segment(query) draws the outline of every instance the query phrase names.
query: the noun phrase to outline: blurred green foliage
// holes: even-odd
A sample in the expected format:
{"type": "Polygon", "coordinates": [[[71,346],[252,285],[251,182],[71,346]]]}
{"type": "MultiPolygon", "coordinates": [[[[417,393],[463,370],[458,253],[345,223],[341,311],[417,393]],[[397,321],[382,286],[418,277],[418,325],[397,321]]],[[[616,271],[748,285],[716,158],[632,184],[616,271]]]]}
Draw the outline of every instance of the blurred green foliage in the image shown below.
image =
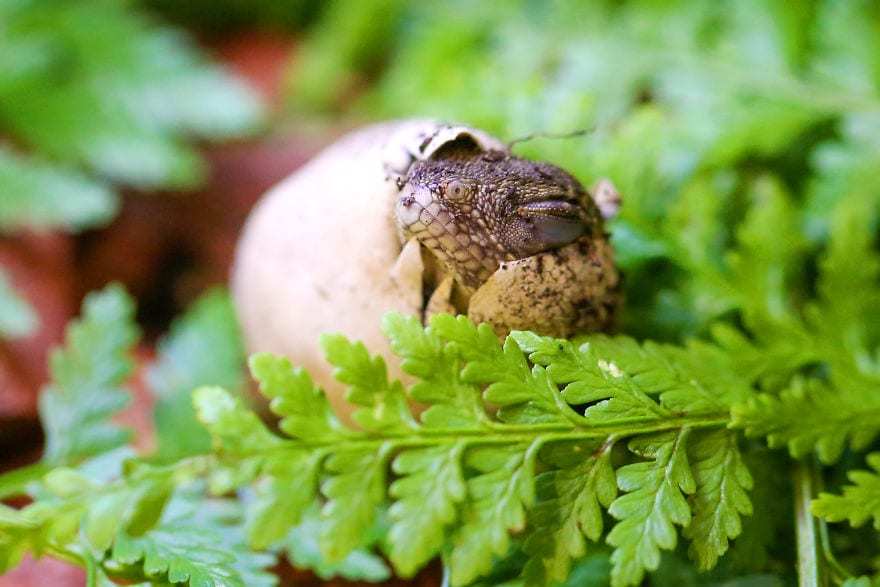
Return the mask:
{"type": "Polygon", "coordinates": [[[7,233],[24,227],[77,229],[105,222],[116,212],[115,185],[128,185],[141,189],[181,189],[195,186],[203,179],[206,167],[198,152],[186,143],[193,138],[220,139],[235,136],[254,128],[260,118],[260,107],[252,92],[207,60],[181,32],[158,24],[123,0],[89,0],[59,3],[49,0],[0,0],[0,171],[0,231],[7,233]]]}
{"type": "Polygon", "coordinates": [[[157,444],[157,458],[162,461],[171,461],[206,451],[211,447],[208,433],[197,423],[190,396],[191,391],[201,385],[218,385],[237,391],[243,387],[245,354],[231,298],[224,289],[214,289],[201,296],[187,312],[172,324],[169,334],[158,342],[156,363],[147,371],[146,382],[155,402],[153,412],[157,444]]]}
{"type": "Polygon", "coordinates": [[[321,3],[317,0],[191,0],[184,2],[173,0],[142,0],[145,6],[160,13],[165,17],[193,29],[210,34],[228,34],[244,29],[258,27],[279,30],[297,30],[308,24],[315,16],[321,3]]]}
{"type": "Polygon", "coordinates": [[[32,331],[38,325],[38,318],[33,308],[14,291],[5,272],[0,271],[0,338],[22,336],[32,331]]]}
{"type": "Polygon", "coordinates": [[[46,445],[42,461],[53,466],[77,464],[89,458],[126,445],[132,438],[132,431],[109,420],[131,402],[130,394],[123,386],[135,367],[131,352],[140,337],[139,329],[134,322],[134,302],[119,285],[110,285],[102,291],[91,293],[83,302],[83,317],[67,325],[64,347],[53,349],[50,359],[51,381],[40,394],[40,414],[46,436],[46,445]]]}
{"type": "MultiPolygon", "coordinates": [[[[209,61],[180,31],[161,26],[124,0],[89,0],[61,3],[48,0],[0,0],[0,227],[0,236],[26,229],[60,229],[73,231],[107,223],[117,212],[116,186],[127,185],[143,190],[193,188],[201,182],[206,172],[202,157],[188,142],[193,139],[223,139],[249,132],[258,126],[262,107],[249,89],[209,61]]],[[[36,326],[33,311],[11,291],[6,278],[0,275],[0,337],[23,336],[36,326]]]]}

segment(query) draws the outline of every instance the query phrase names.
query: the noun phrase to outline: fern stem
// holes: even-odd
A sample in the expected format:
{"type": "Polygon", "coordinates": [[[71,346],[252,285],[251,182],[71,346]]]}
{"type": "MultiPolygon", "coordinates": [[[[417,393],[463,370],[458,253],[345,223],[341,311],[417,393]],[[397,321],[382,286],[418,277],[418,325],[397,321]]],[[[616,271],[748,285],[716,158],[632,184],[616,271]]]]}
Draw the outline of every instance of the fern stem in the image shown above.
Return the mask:
{"type": "MultiPolygon", "coordinates": [[[[828,527],[826,520],[818,517],[816,519],[820,539],[820,543],[824,559],[829,569],[829,578],[836,584],[841,584],[854,576],[835,558],[830,542],[828,527]]],[[[824,481],[820,470],[814,460],[813,467],[814,471],[813,478],[815,484],[814,493],[821,493],[824,488],[824,481]]]]}
{"type": "Polygon", "coordinates": [[[275,446],[262,450],[233,454],[233,458],[248,458],[276,454],[280,447],[297,451],[339,448],[342,443],[348,449],[377,449],[389,442],[396,448],[417,448],[433,446],[446,442],[456,442],[464,440],[470,445],[500,445],[521,443],[528,444],[540,437],[542,443],[565,440],[581,440],[614,437],[615,439],[688,428],[714,428],[727,426],[730,420],[728,415],[689,416],[659,420],[628,421],[616,424],[577,428],[563,425],[534,425],[514,426],[489,430],[465,429],[422,429],[408,433],[391,433],[373,437],[361,437],[343,442],[338,439],[323,441],[284,440],[280,446],[275,446]]]}
{"type": "Polygon", "coordinates": [[[85,564],[86,574],[86,583],[87,587],[98,587],[98,565],[94,558],[91,554],[86,553],[83,557],[83,560],[85,564]]]}
{"type": "Polygon", "coordinates": [[[826,583],[820,568],[820,563],[818,555],[818,545],[815,520],[810,510],[813,493],[813,473],[810,464],[802,461],[795,462],[793,474],[795,494],[795,518],[797,542],[797,559],[798,581],[800,587],[824,587],[826,583]]]}

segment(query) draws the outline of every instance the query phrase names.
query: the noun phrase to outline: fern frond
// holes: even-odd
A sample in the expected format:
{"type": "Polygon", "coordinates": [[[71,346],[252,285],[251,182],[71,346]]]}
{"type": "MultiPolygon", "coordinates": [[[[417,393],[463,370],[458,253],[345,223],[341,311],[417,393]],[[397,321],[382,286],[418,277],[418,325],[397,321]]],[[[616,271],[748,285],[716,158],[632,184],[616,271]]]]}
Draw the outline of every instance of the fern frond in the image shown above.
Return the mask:
{"type": "Polygon", "coordinates": [[[131,399],[129,393],[121,387],[131,372],[133,364],[130,354],[138,336],[138,330],[134,322],[134,307],[132,301],[121,287],[112,285],[99,293],[90,294],[83,303],[83,316],[68,327],[64,347],[54,350],[50,358],[51,382],[40,396],[40,414],[47,437],[44,460],[53,465],[69,464],[123,445],[128,441],[130,433],[109,421],[110,417],[125,407],[131,399]]]}
{"type": "Polygon", "coordinates": [[[617,483],[623,493],[611,504],[609,511],[618,521],[607,537],[608,543],[616,548],[612,556],[612,584],[618,586],[640,584],[646,570],[656,570],[660,562],[660,549],[673,550],[677,543],[677,532],[673,525],[686,526],[691,522],[691,510],[686,496],[695,493],[696,485],[687,456],[687,442],[692,430],[684,428],[679,431],[632,439],[628,448],[635,454],[650,460],[623,466],[617,472],[617,483]]]}
{"type": "Polygon", "coordinates": [[[874,471],[855,470],[848,473],[848,477],[853,484],[844,486],[841,494],[822,493],[812,504],[812,510],[814,514],[829,521],[834,522],[848,520],[851,525],[857,527],[872,519],[874,528],[880,531],[880,453],[872,453],[866,456],[867,463],[874,471]]]}
{"type": "MultiPolygon", "coordinates": [[[[493,558],[508,554],[514,533],[525,531],[529,578],[547,583],[564,576],[573,558],[583,554],[586,540],[602,538],[601,512],[604,507],[622,518],[609,537],[622,561],[630,550],[669,548],[675,544],[674,524],[685,525],[691,514],[680,492],[709,491],[718,465],[727,484],[734,472],[741,491],[747,489],[747,472],[730,457],[717,462],[696,451],[700,469],[691,470],[684,438],[690,436],[702,441],[702,432],[726,424],[728,404],[743,388],[723,362],[696,367],[697,378],[685,378],[685,370],[711,356],[708,347],[641,346],[625,338],[594,337],[579,345],[519,332],[501,344],[489,327],[477,327],[464,318],[439,315],[424,329],[411,319],[390,315],[384,326],[407,370],[423,378],[408,390],[389,380],[383,361],[339,336],[325,338],[325,347],[341,381],[351,386],[349,398],[361,406],[366,431],[351,430],[334,417],[325,396],[304,373],[286,360],[263,354],[251,359],[252,370],[280,421],[283,437],[272,434],[238,401],[219,389],[204,388],[194,396],[198,413],[211,432],[230,483],[257,483],[257,502],[251,509],[251,540],[262,547],[277,541],[314,505],[320,507],[320,549],[323,563],[335,568],[361,547],[386,506],[391,524],[387,537],[389,558],[398,574],[409,577],[434,556],[445,553],[453,585],[469,584],[491,570],[493,558]],[[623,466],[620,487],[629,494],[616,500],[615,476],[609,451],[616,438],[630,438],[634,453],[656,459],[669,476],[637,483],[631,472],[650,464],[623,466]],[[651,406],[650,417],[633,419],[631,409],[580,409],[577,404],[593,388],[594,397],[651,406]],[[626,503],[656,498],[677,508],[670,518],[665,505],[639,518],[626,503]],[[420,424],[409,414],[406,399],[416,393],[429,404],[420,424]],[[638,537],[653,516],[670,523],[662,535],[638,537]],[[459,413],[448,427],[435,426],[445,409],[459,413]],[[502,404],[502,411],[493,419],[489,404],[502,404]],[[667,402],[682,411],[674,413],[662,406],[667,402]],[[531,354],[521,351],[517,338],[531,354]]],[[[747,511],[742,492],[725,489],[719,499],[724,502],[725,538],[738,534],[727,518],[747,511]]],[[[618,576],[618,584],[631,584],[657,557],[651,554],[618,576]]]]}

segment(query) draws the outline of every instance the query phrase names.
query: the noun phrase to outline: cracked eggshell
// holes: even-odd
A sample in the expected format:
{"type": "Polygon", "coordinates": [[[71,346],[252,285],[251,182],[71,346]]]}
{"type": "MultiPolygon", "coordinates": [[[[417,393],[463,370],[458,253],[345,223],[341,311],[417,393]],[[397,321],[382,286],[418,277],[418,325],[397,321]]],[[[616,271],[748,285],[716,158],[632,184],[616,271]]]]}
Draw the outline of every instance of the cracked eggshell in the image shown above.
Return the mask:
{"type": "Polygon", "coordinates": [[[577,241],[561,248],[518,260],[504,263],[470,298],[468,313],[472,320],[491,323],[498,336],[504,336],[512,330],[534,330],[541,334],[561,338],[568,338],[578,333],[603,330],[612,323],[619,298],[618,287],[619,277],[614,264],[612,248],[606,239],[582,237],[577,241]]]}
{"type": "Polygon", "coordinates": [[[430,157],[435,150],[465,131],[486,148],[506,149],[502,143],[475,129],[440,124],[429,120],[411,120],[374,125],[344,136],[266,194],[251,213],[239,242],[232,277],[232,290],[248,352],[270,352],[287,356],[295,366],[303,366],[326,392],[337,413],[348,414],[352,409],[343,399],[343,387],[332,378],[332,369],[325,361],[317,341],[322,333],[337,332],[364,343],[370,352],[385,355],[391,378],[403,375],[380,329],[381,317],[390,310],[421,317],[423,308],[422,275],[423,269],[419,246],[415,241],[402,248],[393,214],[398,191],[395,182],[415,159],[430,157]]]}

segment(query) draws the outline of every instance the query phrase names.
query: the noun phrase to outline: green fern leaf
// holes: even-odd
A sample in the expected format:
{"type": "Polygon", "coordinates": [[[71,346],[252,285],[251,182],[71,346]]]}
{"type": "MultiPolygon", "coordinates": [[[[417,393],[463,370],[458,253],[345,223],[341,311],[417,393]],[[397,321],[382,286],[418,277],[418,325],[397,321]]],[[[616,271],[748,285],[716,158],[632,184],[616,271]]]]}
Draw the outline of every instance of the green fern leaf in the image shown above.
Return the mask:
{"type": "Polygon", "coordinates": [[[529,367],[526,358],[513,337],[509,337],[500,346],[497,336],[488,324],[475,325],[463,316],[438,315],[431,320],[432,331],[445,340],[450,341],[452,349],[467,362],[462,372],[462,380],[477,384],[488,384],[483,393],[486,400],[502,407],[498,413],[499,419],[510,423],[565,422],[568,417],[577,415],[563,401],[556,387],[540,366],[529,367]]]}
{"type": "Polygon", "coordinates": [[[102,225],[116,213],[118,205],[115,195],[103,184],[74,171],[58,167],[32,157],[17,156],[5,149],[0,148],[0,227],[0,233],[8,233],[26,228],[41,229],[62,229],[71,231],[102,225]]]}
{"type": "MultiPolygon", "coordinates": [[[[316,507],[304,513],[301,523],[291,530],[286,541],[286,551],[292,565],[300,569],[309,569],[322,579],[327,580],[339,577],[352,581],[380,582],[390,578],[391,572],[383,559],[365,547],[354,549],[341,561],[331,564],[326,561],[319,546],[319,537],[322,533],[322,521],[316,507]]],[[[367,542],[376,537],[369,535],[367,542]]]]}
{"type": "Polygon", "coordinates": [[[389,381],[384,359],[380,356],[371,357],[365,346],[361,342],[352,343],[341,335],[323,335],[320,342],[328,362],[334,366],[334,378],[351,386],[346,395],[346,399],[353,404],[362,407],[352,412],[352,419],[362,427],[368,431],[389,430],[408,431],[418,426],[412,417],[402,385],[397,381],[389,381]]]}
{"type": "Polygon", "coordinates": [[[617,486],[610,460],[610,443],[561,443],[541,452],[541,461],[561,468],[540,474],[536,480],[537,502],[529,515],[528,532],[524,548],[529,557],[523,571],[523,577],[528,585],[542,585],[565,581],[568,577],[574,560],[584,556],[587,551],[584,536],[595,542],[603,535],[602,508],[608,508],[617,496],[617,486]]]}
{"type": "Polygon", "coordinates": [[[229,524],[238,508],[229,508],[227,502],[195,499],[184,507],[172,503],[163,523],[140,537],[121,532],[114,541],[111,555],[112,561],[126,565],[137,565],[150,582],[180,583],[203,587],[269,587],[277,584],[277,579],[265,571],[274,561],[274,557],[248,552],[245,548],[237,527],[229,524]]]}
{"type": "Polygon", "coordinates": [[[257,549],[264,549],[283,539],[287,535],[290,528],[299,524],[304,513],[308,508],[316,503],[319,477],[322,455],[309,453],[305,451],[292,451],[267,458],[262,465],[261,474],[265,477],[260,479],[255,488],[256,498],[248,513],[248,537],[251,545],[257,549]]]}
{"type": "Polygon", "coordinates": [[[670,378],[670,370],[666,360],[661,356],[642,349],[634,340],[625,338],[592,337],[578,346],[569,341],[538,337],[533,334],[516,332],[510,336],[522,344],[533,362],[545,366],[554,383],[564,386],[561,394],[569,404],[596,403],[586,409],[585,416],[600,421],[613,421],[617,419],[656,419],[670,416],[669,412],[648,395],[646,391],[661,393],[672,390],[677,382],[670,378]]]}
{"type": "Polygon", "coordinates": [[[787,286],[802,260],[805,245],[799,224],[799,215],[790,198],[779,181],[768,176],[757,179],[751,187],[752,205],[745,220],[737,232],[738,248],[729,254],[728,262],[731,268],[731,282],[736,284],[735,290],[739,296],[738,303],[750,328],[759,335],[774,340],[786,335],[787,331],[796,328],[799,322],[789,297],[787,286]]]}
{"type": "Polygon", "coordinates": [[[337,418],[323,392],[316,387],[308,373],[299,368],[294,369],[288,359],[262,353],[252,356],[249,362],[252,374],[260,384],[260,392],[270,400],[270,409],[281,418],[279,428],[289,436],[306,440],[317,441],[338,439],[352,433],[337,418]]]}
{"type": "Polygon", "coordinates": [[[607,536],[607,542],[615,548],[612,558],[612,584],[616,586],[636,585],[641,581],[646,570],[656,570],[660,562],[660,549],[673,550],[677,543],[677,534],[674,525],[687,526],[691,521],[691,511],[685,496],[695,493],[696,485],[688,460],[687,445],[690,430],[684,429],[678,432],[671,432],[634,439],[628,445],[634,454],[651,460],[623,466],[617,472],[618,486],[624,493],[611,504],[608,512],[619,521],[607,536]]]}
{"type": "Polygon", "coordinates": [[[585,414],[595,418],[616,416],[649,419],[668,416],[670,412],[698,414],[723,413],[732,405],[748,397],[751,392],[748,380],[736,373],[730,356],[716,346],[693,341],[683,348],[647,342],[641,345],[630,338],[595,335],[578,339],[580,346],[568,341],[542,337],[526,332],[515,332],[511,334],[530,355],[530,360],[546,367],[553,381],[564,386],[562,394],[571,403],[602,402],[587,409],[585,414]],[[660,406],[651,396],[660,396],[660,406]]]}
{"type": "Polygon", "coordinates": [[[766,436],[770,447],[788,446],[791,455],[798,458],[814,450],[824,463],[834,463],[839,457],[848,443],[856,450],[864,449],[880,431],[880,395],[876,394],[877,383],[862,377],[852,377],[846,387],[833,388],[815,379],[797,379],[777,396],[761,393],[743,404],[733,407],[731,426],[743,428],[749,436],[766,436]]]}
{"type": "Polygon", "coordinates": [[[370,448],[341,448],[326,460],[325,467],[329,475],[321,484],[321,491],[327,500],[321,511],[323,521],[320,542],[321,551],[327,563],[332,564],[339,563],[363,542],[363,538],[375,522],[379,508],[385,500],[386,486],[386,471],[391,447],[390,443],[376,451],[370,448]]]}
{"type": "MultiPolygon", "coordinates": [[[[299,524],[303,514],[314,504],[317,497],[319,475],[324,456],[321,451],[289,450],[281,453],[265,454],[261,472],[264,477],[257,486],[257,498],[250,512],[249,537],[255,547],[264,548],[285,537],[290,528],[299,524]]],[[[316,387],[307,373],[301,369],[294,369],[288,359],[267,354],[258,354],[251,357],[250,365],[253,376],[260,384],[260,392],[270,400],[270,409],[281,418],[279,426],[282,431],[293,438],[316,442],[338,442],[357,435],[339,421],[322,391],[316,387]]]]}
{"type": "Polygon", "coordinates": [[[466,585],[479,576],[489,571],[492,563],[491,555],[502,556],[507,553],[511,542],[509,532],[522,530],[525,526],[525,511],[534,503],[534,468],[535,450],[525,446],[512,446],[504,449],[488,448],[475,449],[467,454],[467,464],[480,472],[467,481],[468,500],[462,510],[460,521],[452,539],[452,550],[449,560],[452,585],[459,586],[466,585]]]}
{"type": "Polygon", "coordinates": [[[383,320],[383,330],[388,338],[393,352],[402,358],[401,366],[404,371],[419,379],[408,391],[413,400],[430,405],[421,415],[421,422],[428,427],[457,427],[466,428],[484,426],[487,418],[480,396],[480,390],[475,384],[461,380],[461,363],[453,349],[448,348],[432,328],[424,329],[419,320],[412,316],[406,317],[396,313],[388,313],[383,320]]]}
{"type": "Polygon", "coordinates": [[[4,504],[0,504],[0,574],[4,574],[19,565],[27,552],[41,552],[42,548],[39,531],[40,527],[39,521],[32,518],[27,511],[17,510],[4,504]]]}
{"type": "Polygon", "coordinates": [[[400,575],[408,577],[439,553],[444,544],[447,528],[457,517],[457,505],[465,499],[466,491],[462,462],[465,446],[464,441],[447,445],[407,451],[399,455],[393,462],[393,470],[399,477],[390,487],[389,494],[396,499],[389,512],[392,523],[388,537],[390,548],[389,558],[400,575]]]}
{"type": "MultiPolygon", "coordinates": [[[[815,333],[816,344],[821,350],[823,359],[832,366],[832,378],[836,372],[862,371],[876,359],[871,356],[871,347],[880,331],[880,256],[874,247],[878,212],[876,195],[861,192],[842,201],[829,213],[831,229],[827,250],[820,259],[820,272],[818,281],[819,301],[808,308],[808,321],[815,333]]],[[[837,386],[844,388],[848,383],[843,382],[837,386]]]]}
{"type": "Polygon", "coordinates": [[[752,506],[747,493],[752,487],[753,480],[739,453],[736,435],[726,430],[712,430],[693,433],[688,443],[689,461],[692,467],[696,488],[690,499],[693,516],[691,523],[683,531],[684,536],[691,540],[689,552],[700,570],[708,570],[714,567],[718,560],[728,550],[728,541],[738,536],[742,532],[741,515],[752,515],[752,506]]]}
{"type": "Polygon", "coordinates": [[[52,381],[40,396],[40,415],[47,436],[44,460],[55,465],[73,463],[123,445],[130,439],[130,433],[109,421],[110,417],[125,407],[130,400],[129,393],[121,387],[130,374],[133,364],[129,354],[138,337],[138,330],[134,322],[134,304],[121,287],[113,285],[98,293],[90,294],[83,303],[83,316],[67,328],[64,347],[54,350],[50,358],[52,381]]]}
{"type": "Polygon", "coordinates": [[[872,519],[874,528],[880,531],[880,453],[871,453],[865,458],[874,472],[859,470],[849,472],[847,476],[853,484],[844,486],[841,495],[823,493],[812,503],[812,510],[814,514],[829,521],[834,522],[848,520],[852,526],[857,527],[872,519]]]}
{"type": "Polygon", "coordinates": [[[222,455],[249,457],[280,445],[281,440],[270,432],[262,421],[251,411],[244,407],[240,399],[234,397],[220,387],[203,387],[194,391],[193,400],[198,419],[212,435],[215,450],[222,455]]]}

